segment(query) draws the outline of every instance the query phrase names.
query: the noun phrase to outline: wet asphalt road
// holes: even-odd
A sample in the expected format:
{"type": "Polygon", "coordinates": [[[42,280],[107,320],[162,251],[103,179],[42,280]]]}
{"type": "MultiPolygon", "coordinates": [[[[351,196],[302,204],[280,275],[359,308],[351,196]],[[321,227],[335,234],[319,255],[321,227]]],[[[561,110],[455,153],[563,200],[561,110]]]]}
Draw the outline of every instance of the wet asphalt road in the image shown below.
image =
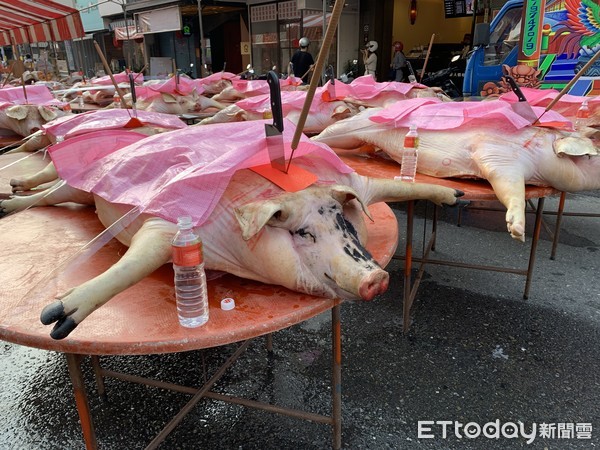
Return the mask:
{"type": "MultiPolygon", "coordinates": [[[[542,233],[529,300],[523,300],[524,276],[443,266],[428,265],[412,312],[413,322],[409,333],[402,335],[402,261],[393,261],[388,267],[392,281],[388,293],[371,303],[346,303],[342,307],[343,359],[342,386],[342,443],[347,449],[600,449],[600,256],[600,218],[564,217],[556,261],[549,260],[551,244],[546,233],[542,233]],[[424,431],[433,438],[418,439],[419,420],[485,424],[498,421],[499,425],[522,422],[528,434],[534,424],[592,425],[591,439],[536,436],[530,445],[524,437],[457,438],[452,427],[444,440],[440,426],[424,431]]],[[[2,342],[0,348],[0,449],[84,449],[65,361],[61,354],[22,347],[2,342]]],[[[262,339],[257,339],[217,385],[214,390],[323,414],[330,412],[331,314],[327,313],[274,335],[274,353],[268,356],[262,339]]],[[[331,433],[328,426],[212,401],[200,402],[159,448],[164,449],[321,449],[330,447],[331,433]]],[[[108,402],[95,395],[92,372],[86,364],[86,380],[100,449],[143,449],[187,400],[189,396],[107,378],[108,402]]],[[[527,262],[531,232],[525,245],[512,241],[505,231],[503,213],[464,211],[461,228],[456,226],[456,210],[444,210],[435,257],[523,268],[527,262]]],[[[105,367],[194,386],[201,375],[203,358],[209,372],[230,355],[233,345],[220,348],[181,354],[102,358],[105,367]]],[[[569,196],[568,211],[600,212],[600,192],[569,196]]],[[[555,198],[546,201],[546,210],[555,208],[555,198]]],[[[402,222],[404,214],[401,205],[394,205],[402,222]]],[[[422,221],[418,221],[414,234],[420,237],[422,221]]],[[[554,216],[546,216],[547,223],[553,227],[554,216]]]]}

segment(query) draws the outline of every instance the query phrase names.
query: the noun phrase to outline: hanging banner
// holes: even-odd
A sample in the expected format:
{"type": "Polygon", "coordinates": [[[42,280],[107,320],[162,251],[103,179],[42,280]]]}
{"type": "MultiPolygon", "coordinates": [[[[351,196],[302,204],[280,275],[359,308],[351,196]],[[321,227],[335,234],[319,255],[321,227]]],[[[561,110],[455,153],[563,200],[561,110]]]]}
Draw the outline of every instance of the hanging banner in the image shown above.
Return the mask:
{"type": "Polygon", "coordinates": [[[172,7],[147,11],[139,13],[136,13],[136,21],[139,25],[140,29],[143,34],[156,33],[170,31],[180,31],[182,27],[181,15],[177,6],[172,7]]]}

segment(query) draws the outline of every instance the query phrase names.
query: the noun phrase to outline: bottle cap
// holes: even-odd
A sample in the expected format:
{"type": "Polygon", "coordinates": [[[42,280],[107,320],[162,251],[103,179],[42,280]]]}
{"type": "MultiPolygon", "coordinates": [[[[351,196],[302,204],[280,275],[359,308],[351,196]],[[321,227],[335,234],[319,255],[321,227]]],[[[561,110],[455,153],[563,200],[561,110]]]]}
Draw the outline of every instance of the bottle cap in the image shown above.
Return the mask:
{"type": "Polygon", "coordinates": [[[225,298],[221,300],[221,309],[224,310],[231,310],[235,308],[235,303],[234,299],[230,298],[225,298]]]}

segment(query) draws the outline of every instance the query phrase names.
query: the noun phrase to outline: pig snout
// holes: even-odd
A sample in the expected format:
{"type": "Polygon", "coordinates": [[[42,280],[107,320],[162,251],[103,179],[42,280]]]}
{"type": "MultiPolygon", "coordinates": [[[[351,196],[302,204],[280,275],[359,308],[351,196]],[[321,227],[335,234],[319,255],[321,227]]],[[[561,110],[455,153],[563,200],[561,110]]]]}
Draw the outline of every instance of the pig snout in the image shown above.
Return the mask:
{"type": "Polygon", "coordinates": [[[351,263],[345,258],[341,257],[339,258],[334,258],[332,266],[334,275],[333,280],[339,288],[346,292],[352,294],[350,298],[361,299],[367,301],[373,300],[376,296],[385,292],[389,285],[389,276],[387,272],[379,267],[375,261],[371,259],[365,259],[359,264],[363,267],[358,268],[355,261],[351,263]]]}
{"type": "Polygon", "coordinates": [[[389,285],[389,275],[386,271],[379,269],[368,274],[359,281],[358,292],[361,298],[366,301],[372,301],[377,295],[382,294],[386,291],[389,285]]]}

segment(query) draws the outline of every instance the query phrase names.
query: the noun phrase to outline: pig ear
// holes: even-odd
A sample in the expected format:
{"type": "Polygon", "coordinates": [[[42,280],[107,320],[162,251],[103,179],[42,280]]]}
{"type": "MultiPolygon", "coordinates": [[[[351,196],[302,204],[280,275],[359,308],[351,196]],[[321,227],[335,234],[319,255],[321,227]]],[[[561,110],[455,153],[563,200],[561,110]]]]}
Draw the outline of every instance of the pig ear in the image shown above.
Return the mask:
{"type": "Polygon", "coordinates": [[[353,189],[348,186],[340,185],[336,185],[331,187],[331,196],[341,204],[344,205],[350,200],[355,199],[359,202],[364,213],[372,220],[373,219],[369,212],[367,207],[359,196],[357,192],[353,189]]]}
{"type": "Polygon", "coordinates": [[[17,105],[7,108],[6,113],[8,117],[14,119],[18,120],[22,120],[26,118],[28,113],[28,108],[27,108],[22,105],[17,105]]]}
{"type": "Polygon", "coordinates": [[[349,117],[351,114],[351,110],[349,106],[345,105],[340,105],[336,107],[332,113],[331,117],[337,120],[340,120],[349,117]]]}
{"type": "Polygon", "coordinates": [[[38,110],[42,118],[47,122],[54,120],[57,116],[56,111],[53,109],[44,106],[40,106],[39,105],[38,110]]]}
{"type": "Polygon", "coordinates": [[[598,155],[598,150],[591,139],[584,137],[577,137],[570,136],[556,139],[553,143],[553,148],[556,155],[560,157],[565,155],[576,156],[581,156],[586,155],[593,156],[598,155]]]}
{"type": "Polygon", "coordinates": [[[161,95],[164,102],[167,103],[177,103],[176,97],[172,95],[167,93],[162,93],[161,95]]]}
{"type": "Polygon", "coordinates": [[[235,214],[242,231],[242,236],[244,240],[248,240],[256,234],[274,217],[281,220],[285,220],[284,215],[282,208],[282,202],[266,201],[253,202],[235,209],[235,214]]]}

